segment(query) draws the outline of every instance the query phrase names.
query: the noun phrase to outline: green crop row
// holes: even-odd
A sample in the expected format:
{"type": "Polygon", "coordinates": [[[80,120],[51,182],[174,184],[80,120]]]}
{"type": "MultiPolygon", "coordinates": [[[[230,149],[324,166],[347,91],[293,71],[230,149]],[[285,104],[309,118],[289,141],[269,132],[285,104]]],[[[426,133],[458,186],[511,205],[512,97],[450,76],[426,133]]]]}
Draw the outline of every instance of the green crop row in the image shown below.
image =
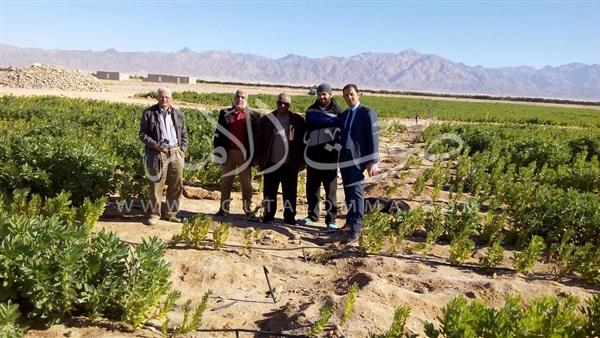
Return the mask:
{"type": "MultiPolygon", "coordinates": [[[[600,109],[588,108],[579,108],[560,106],[547,106],[520,104],[500,102],[472,102],[384,96],[376,96],[365,94],[360,98],[360,102],[376,110],[380,118],[414,118],[418,115],[424,119],[435,119],[445,121],[503,123],[538,125],[575,126],[586,127],[600,127],[600,109]]],[[[233,93],[200,93],[188,91],[179,93],[173,93],[173,98],[185,102],[204,104],[214,106],[228,106],[232,104],[233,93]]],[[[261,109],[275,109],[276,95],[257,94],[249,96],[249,106],[261,109]]],[[[315,97],[306,95],[298,95],[292,97],[292,111],[303,114],[310,105],[314,103],[315,97]]],[[[333,96],[342,107],[346,107],[342,96],[333,96]]],[[[136,94],[142,97],[154,97],[154,92],[136,94]]]]}
{"type": "MultiPolygon", "coordinates": [[[[144,196],[148,193],[143,162],[144,146],[138,139],[139,123],[144,106],[91,100],[50,97],[21,97],[5,96],[0,98],[0,187],[0,191],[8,194],[17,189],[30,189],[32,193],[39,194],[45,197],[52,197],[64,190],[71,193],[75,204],[81,203],[85,197],[95,198],[120,191],[122,197],[144,196]]],[[[206,185],[217,185],[221,168],[211,163],[212,137],[216,122],[216,112],[184,108],[190,141],[187,157],[188,169],[184,172],[187,182],[196,181],[206,185]]]]}

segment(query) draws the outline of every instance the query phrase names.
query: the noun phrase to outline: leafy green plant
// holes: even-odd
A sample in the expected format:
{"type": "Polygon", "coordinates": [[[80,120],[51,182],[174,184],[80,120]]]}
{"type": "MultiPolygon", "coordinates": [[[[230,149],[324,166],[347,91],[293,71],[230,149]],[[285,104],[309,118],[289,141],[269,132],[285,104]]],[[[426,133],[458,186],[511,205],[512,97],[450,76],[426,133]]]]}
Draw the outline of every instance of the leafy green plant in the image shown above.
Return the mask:
{"type": "Polygon", "coordinates": [[[450,246],[450,262],[460,264],[462,264],[470,255],[476,245],[470,237],[479,226],[479,204],[475,199],[469,198],[462,207],[459,214],[457,214],[457,208],[456,204],[451,212],[446,215],[446,231],[451,239],[450,246]]]}
{"type": "Polygon", "coordinates": [[[441,190],[444,185],[447,181],[449,177],[450,173],[449,166],[449,162],[445,165],[441,165],[444,163],[439,160],[434,163],[434,172],[432,176],[433,192],[432,190],[431,201],[437,201],[441,190]]]}
{"type": "Polygon", "coordinates": [[[496,198],[492,199],[489,205],[489,209],[483,219],[483,224],[480,233],[480,239],[487,242],[493,241],[496,236],[503,230],[505,223],[507,217],[505,213],[497,210],[500,205],[500,200],[496,198]]]}
{"type": "Polygon", "coordinates": [[[362,254],[371,253],[379,253],[382,249],[386,238],[391,232],[392,217],[386,213],[382,213],[379,208],[366,216],[363,220],[363,227],[360,238],[359,237],[360,250],[362,254]]]}
{"type": "Polygon", "coordinates": [[[225,244],[229,234],[229,231],[232,225],[231,223],[220,223],[213,231],[213,249],[218,250],[225,244]]]}
{"type": "Polygon", "coordinates": [[[578,300],[573,295],[568,295],[562,299],[551,296],[546,296],[535,299],[523,311],[522,316],[518,322],[521,336],[530,337],[583,337],[583,330],[586,320],[578,315],[575,311],[578,300]]]}
{"type": "Polygon", "coordinates": [[[125,285],[123,292],[119,294],[119,302],[123,304],[123,313],[121,319],[125,322],[130,324],[135,328],[139,328],[143,322],[149,318],[151,313],[159,304],[160,298],[171,290],[172,283],[169,281],[170,273],[170,264],[163,259],[166,249],[166,244],[162,242],[156,237],[152,237],[148,239],[143,239],[141,244],[137,246],[131,251],[128,264],[123,281],[125,285]]]}
{"type": "Polygon", "coordinates": [[[584,314],[588,318],[584,327],[585,336],[590,337],[596,337],[600,336],[600,294],[595,294],[586,301],[587,307],[580,307],[580,312],[584,314]]]}
{"type": "MultiPolygon", "coordinates": [[[[151,317],[159,319],[165,318],[168,312],[172,310],[174,304],[181,296],[181,291],[177,290],[171,290],[167,295],[164,303],[161,308],[157,308],[156,314],[151,317]]],[[[168,322],[169,320],[167,317],[166,321],[168,322]]]]}
{"type": "Polygon", "coordinates": [[[6,303],[0,303],[0,337],[11,338],[21,338],[25,335],[27,328],[20,325],[18,321],[20,317],[19,306],[15,304],[10,300],[6,303]]]}
{"type": "Polygon", "coordinates": [[[573,270],[578,272],[586,282],[597,285],[600,284],[600,265],[597,263],[600,262],[600,250],[591,243],[586,243],[585,245],[576,247],[573,260],[573,270]]]}
{"type": "MultiPolygon", "coordinates": [[[[402,180],[398,181],[397,181],[390,186],[387,191],[386,194],[386,198],[390,199],[391,197],[392,199],[397,189],[403,184],[402,181],[402,180]]],[[[404,172],[401,174],[407,173],[409,172],[404,172]]]]}
{"type": "Polygon", "coordinates": [[[73,311],[75,303],[78,298],[77,291],[81,282],[80,263],[84,255],[87,236],[87,228],[80,227],[68,221],[63,222],[56,216],[46,219],[40,216],[34,219],[14,218],[4,216],[0,225],[3,239],[2,248],[2,257],[3,263],[0,269],[0,279],[4,281],[0,288],[0,293],[4,297],[13,299],[18,303],[31,310],[26,314],[28,319],[36,320],[41,318],[50,323],[57,323],[73,311]]]}
{"type": "Polygon", "coordinates": [[[341,319],[340,326],[345,326],[353,310],[356,299],[359,289],[359,285],[355,282],[350,286],[347,297],[346,304],[345,309],[344,307],[344,312],[341,319]]]}
{"type": "Polygon", "coordinates": [[[426,185],[427,180],[427,176],[424,171],[424,173],[419,176],[414,183],[411,192],[410,197],[414,199],[420,195],[424,189],[426,185]]]}
{"type": "Polygon", "coordinates": [[[205,292],[203,296],[201,301],[193,312],[191,312],[191,300],[187,300],[183,306],[184,312],[184,317],[182,322],[180,326],[175,326],[174,333],[178,335],[187,333],[192,332],[199,328],[202,318],[204,311],[206,310],[208,299],[213,292],[209,290],[210,291],[205,292]]]}
{"type": "Polygon", "coordinates": [[[56,215],[59,219],[64,220],[68,220],[74,222],[76,219],[76,209],[72,207],[71,194],[63,191],[54,197],[45,199],[41,214],[47,217],[50,217],[56,215]]]}
{"type": "Polygon", "coordinates": [[[450,242],[450,255],[449,259],[451,263],[462,264],[470,255],[475,247],[475,243],[470,239],[468,233],[463,231],[450,242]]]}
{"type": "Polygon", "coordinates": [[[255,231],[254,232],[254,228],[250,227],[251,228],[247,228],[244,232],[244,248],[242,252],[242,255],[245,255],[249,249],[252,243],[252,238],[255,231]]]}
{"type": "Polygon", "coordinates": [[[319,334],[322,333],[325,327],[329,321],[333,313],[331,305],[325,304],[320,308],[319,313],[319,318],[311,327],[308,335],[311,337],[318,337],[319,334]]]}
{"type": "Polygon", "coordinates": [[[84,224],[88,226],[89,231],[91,231],[93,227],[103,213],[108,200],[107,196],[103,196],[103,197],[93,202],[87,197],[84,198],[83,204],[79,207],[77,211],[78,215],[78,219],[84,224]]]}
{"type": "Polygon", "coordinates": [[[520,253],[516,252],[514,253],[512,258],[516,272],[518,273],[529,270],[540,257],[546,247],[542,238],[538,236],[533,236],[528,246],[520,253]]]}
{"type": "Polygon", "coordinates": [[[422,158],[416,154],[418,154],[418,152],[414,151],[409,151],[407,155],[405,163],[403,167],[403,170],[408,170],[411,168],[420,168],[422,164],[422,158]]]}
{"type": "Polygon", "coordinates": [[[574,244],[569,242],[575,234],[575,230],[570,230],[565,233],[560,242],[552,243],[550,250],[550,258],[556,266],[555,272],[560,279],[575,269],[573,262],[575,257],[576,247],[574,244]]]}
{"type": "Polygon", "coordinates": [[[445,229],[444,224],[442,217],[442,204],[437,204],[433,211],[429,211],[426,213],[425,224],[426,235],[425,246],[425,250],[427,250],[433,246],[441,235],[442,235],[445,229]]]}
{"type": "Polygon", "coordinates": [[[183,242],[187,247],[197,248],[204,245],[206,237],[210,229],[212,222],[212,217],[208,215],[201,216],[197,215],[184,221],[182,227],[181,232],[173,236],[169,243],[171,245],[183,242]]]}
{"type": "Polygon", "coordinates": [[[504,249],[502,245],[505,236],[502,233],[494,238],[493,243],[492,241],[486,250],[486,255],[479,259],[481,264],[489,271],[496,266],[503,260],[504,256],[504,249]]]}
{"type": "Polygon", "coordinates": [[[396,307],[394,314],[394,318],[391,326],[387,333],[383,334],[370,334],[369,337],[372,338],[398,338],[402,337],[411,338],[416,338],[420,335],[416,334],[404,334],[405,326],[410,313],[410,309],[406,307],[396,307]]]}

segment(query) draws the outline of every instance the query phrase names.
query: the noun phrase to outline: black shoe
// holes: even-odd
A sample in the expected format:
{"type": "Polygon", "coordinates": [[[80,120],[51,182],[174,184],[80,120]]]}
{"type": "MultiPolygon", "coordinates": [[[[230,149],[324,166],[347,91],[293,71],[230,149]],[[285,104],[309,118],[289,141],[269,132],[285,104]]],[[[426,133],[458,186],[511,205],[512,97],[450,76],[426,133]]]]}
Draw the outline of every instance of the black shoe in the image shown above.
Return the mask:
{"type": "Polygon", "coordinates": [[[214,214],[214,217],[224,217],[225,215],[224,211],[223,210],[219,210],[218,212],[214,214]]]}
{"type": "Polygon", "coordinates": [[[264,218],[260,221],[264,224],[272,224],[274,222],[274,218],[264,218]]]}
{"type": "Polygon", "coordinates": [[[291,225],[297,225],[297,223],[295,219],[287,219],[283,221],[286,222],[284,223],[291,225]]]}

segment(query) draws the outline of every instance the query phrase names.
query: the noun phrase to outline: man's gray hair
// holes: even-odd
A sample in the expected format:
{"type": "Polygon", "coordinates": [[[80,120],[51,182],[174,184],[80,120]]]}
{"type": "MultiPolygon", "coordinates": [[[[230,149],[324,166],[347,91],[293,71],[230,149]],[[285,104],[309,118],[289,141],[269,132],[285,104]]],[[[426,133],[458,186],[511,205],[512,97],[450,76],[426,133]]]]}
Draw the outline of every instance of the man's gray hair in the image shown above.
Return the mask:
{"type": "Polygon", "coordinates": [[[156,93],[156,97],[159,97],[162,91],[168,93],[169,97],[173,97],[172,96],[171,90],[167,87],[161,87],[157,89],[156,93]]]}
{"type": "Polygon", "coordinates": [[[291,104],[291,96],[288,94],[284,92],[283,92],[278,95],[278,99],[276,100],[280,101],[285,98],[288,98],[291,104]]]}

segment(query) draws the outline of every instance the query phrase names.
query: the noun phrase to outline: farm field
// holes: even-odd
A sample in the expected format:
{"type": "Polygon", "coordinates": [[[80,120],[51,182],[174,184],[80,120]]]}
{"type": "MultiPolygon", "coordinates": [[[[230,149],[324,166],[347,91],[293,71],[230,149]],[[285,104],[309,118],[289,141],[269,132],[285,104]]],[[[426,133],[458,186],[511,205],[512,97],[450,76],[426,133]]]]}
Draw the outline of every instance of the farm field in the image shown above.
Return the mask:
{"type": "MultiPolygon", "coordinates": [[[[183,321],[185,299],[197,306],[206,292],[211,291],[200,329],[245,329],[306,335],[319,318],[322,305],[331,304],[334,312],[323,334],[332,337],[366,337],[370,334],[385,334],[393,323],[395,308],[409,308],[405,331],[425,337],[425,322],[432,322],[439,331],[444,308],[457,296],[486,302],[489,307],[500,308],[509,296],[519,295],[524,306],[546,295],[564,299],[569,295],[576,296],[581,307],[598,292],[599,275],[597,250],[589,254],[592,265],[587,271],[551,258],[550,244],[566,238],[567,230],[574,230],[568,243],[597,245],[598,221],[599,166],[596,157],[600,145],[595,108],[552,106],[545,116],[569,115],[565,118],[515,119],[485,124],[442,123],[433,111],[442,103],[424,98],[418,111],[422,119],[415,124],[414,111],[405,108],[402,114],[383,113],[380,149],[384,174],[370,180],[366,196],[401,198],[409,204],[413,212],[393,224],[413,224],[413,231],[387,238],[379,251],[374,234],[368,253],[345,248],[336,241],[338,235],[323,233],[323,224],[306,226],[268,225],[241,220],[240,193],[233,193],[233,214],[224,220],[216,219],[211,226],[211,233],[223,222],[233,223],[224,245],[216,250],[209,240],[195,248],[181,243],[167,247],[164,257],[171,265],[170,283],[182,294],[169,315],[172,327],[183,321]],[[534,236],[544,239],[549,246],[533,265],[522,269],[515,266],[515,258],[522,254],[534,236]],[[507,224],[502,254],[488,270],[482,262],[500,232],[492,226],[500,219],[507,224]],[[444,133],[458,134],[471,151],[462,148],[449,159],[439,160],[424,155],[453,153],[457,142],[438,139],[444,133]],[[339,325],[351,284],[359,287],[354,307],[345,325],[339,325]],[[271,286],[276,290],[277,302],[272,301],[263,268],[268,267],[271,286]],[[456,222],[451,235],[439,232],[444,220],[456,222]],[[478,234],[472,244],[460,233],[478,234]],[[519,124],[504,128],[499,122],[519,124]],[[566,112],[552,115],[558,108],[566,112]]],[[[101,81],[109,88],[106,92],[73,92],[2,88],[4,110],[0,119],[1,130],[24,128],[32,139],[71,128],[69,121],[55,121],[46,127],[36,124],[53,114],[42,103],[54,104],[67,117],[72,108],[101,114],[98,108],[106,107],[106,120],[92,120],[83,114],[75,124],[84,125],[78,140],[91,139],[98,130],[108,130],[127,138],[89,141],[94,149],[119,149],[118,156],[101,158],[96,170],[104,174],[103,163],[119,163],[126,168],[137,166],[122,154],[134,154],[141,144],[134,133],[121,133],[115,125],[128,131],[135,130],[143,107],[156,101],[135,95],[155,91],[157,83],[101,81]],[[35,103],[18,101],[21,96],[50,95],[57,98],[34,99],[35,103]],[[98,101],[115,103],[106,106],[98,101]]],[[[129,325],[76,317],[49,328],[31,328],[26,337],[161,337],[161,321],[155,319],[133,331],[129,325]]],[[[152,236],[166,242],[182,232],[182,226],[162,221],[150,228],[142,223],[141,210],[134,208],[122,215],[112,203],[90,231],[97,234],[103,230],[115,232],[124,243],[136,246],[152,236]]],[[[211,163],[200,169],[186,172],[186,196],[182,202],[183,216],[210,215],[218,210],[218,190],[208,184],[219,170],[211,163]]],[[[186,111],[193,149],[189,161],[199,163],[210,149],[200,140],[213,137],[205,115],[193,111],[217,109],[225,106],[176,100],[173,105],[186,111]]],[[[234,94],[237,85],[169,85],[175,94],[187,91],[234,94]]],[[[141,193],[132,173],[123,173],[118,185],[123,194],[141,193]]],[[[287,88],[248,88],[251,107],[253,95],[277,94],[287,88]]],[[[198,332],[188,337],[235,337],[235,332],[198,332]]],[[[306,203],[300,186],[298,218],[305,216],[306,203]]],[[[82,177],[77,191],[82,197],[95,193],[87,191],[82,177]]],[[[389,232],[382,223],[394,222],[382,215],[372,221],[389,232]]],[[[338,186],[338,201],[344,200],[341,179],[338,186]]],[[[376,98],[365,97],[364,103],[374,105],[376,98]]],[[[306,95],[305,91],[291,90],[290,95],[306,95]]],[[[343,226],[343,210],[336,225],[343,226]]],[[[240,337],[252,337],[253,333],[240,333],[240,337]]],[[[549,106],[536,104],[536,110],[549,106]]]]}

